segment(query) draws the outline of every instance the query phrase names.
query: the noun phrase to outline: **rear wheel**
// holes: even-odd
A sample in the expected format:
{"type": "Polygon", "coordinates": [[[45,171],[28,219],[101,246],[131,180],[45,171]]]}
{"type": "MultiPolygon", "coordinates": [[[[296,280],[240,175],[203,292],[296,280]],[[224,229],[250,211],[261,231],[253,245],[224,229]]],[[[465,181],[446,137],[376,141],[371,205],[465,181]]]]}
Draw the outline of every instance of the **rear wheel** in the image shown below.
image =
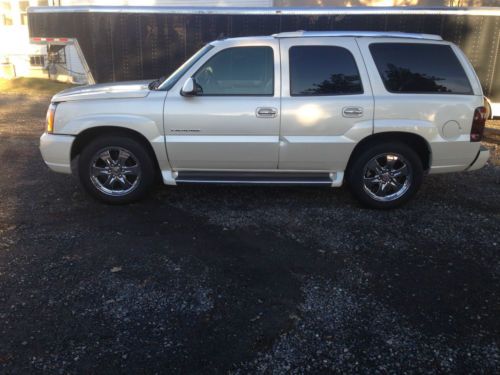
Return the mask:
{"type": "Polygon", "coordinates": [[[359,153],[353,162],[347,175],[348,182],[354,195],[360,202],[369,207],[382,209],[400,206],[413,197],[421,185],[423,177],[423,169],[421,160],[415,152],[404,143],[385,143],[369,147],[359,153]]]}
{"type": "Polygon", "coordinates": [[[123,136],[106,136],[94,140],[85,147],[79,158],[79,175],[81,183],[90,194],[98,199],[107,203],[122,204],[134,201],[144,196],[154,181],[154,163],[142,144],[131,138],[123,136]]]}

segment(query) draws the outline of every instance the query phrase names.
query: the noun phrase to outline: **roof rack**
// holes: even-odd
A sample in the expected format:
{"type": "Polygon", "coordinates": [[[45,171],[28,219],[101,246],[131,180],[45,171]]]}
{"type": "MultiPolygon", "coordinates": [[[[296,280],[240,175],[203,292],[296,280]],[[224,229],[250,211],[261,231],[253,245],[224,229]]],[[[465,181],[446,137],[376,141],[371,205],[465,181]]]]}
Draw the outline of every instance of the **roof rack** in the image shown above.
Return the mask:
{"type": "Polygon", "coordinates": [[[278,38],[312,37],[383,37],[406,38],[418,39],[435,40],[443,40],[441,36],[432,34],[419,34],[415,33],[393,32],[362,31],[308,31],[298,30],[300,31],[288,32],[284,32],[272,35],[273,37],[278,38]]]}

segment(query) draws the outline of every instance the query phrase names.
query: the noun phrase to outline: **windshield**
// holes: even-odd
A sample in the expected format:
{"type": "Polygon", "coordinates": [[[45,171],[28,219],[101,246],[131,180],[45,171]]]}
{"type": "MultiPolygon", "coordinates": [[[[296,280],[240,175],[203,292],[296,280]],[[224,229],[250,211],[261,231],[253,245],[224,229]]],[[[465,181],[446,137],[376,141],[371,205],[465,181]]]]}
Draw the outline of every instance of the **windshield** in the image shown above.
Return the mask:
{"type": "Polygon", "coordinates": [[[160,85],[159,90],[170,90],[185,73],[198,61],[209,51],[214,47],[209,44],[207,44],[197,52],[193,55],[183,64],[175,71],[160,85]]]}

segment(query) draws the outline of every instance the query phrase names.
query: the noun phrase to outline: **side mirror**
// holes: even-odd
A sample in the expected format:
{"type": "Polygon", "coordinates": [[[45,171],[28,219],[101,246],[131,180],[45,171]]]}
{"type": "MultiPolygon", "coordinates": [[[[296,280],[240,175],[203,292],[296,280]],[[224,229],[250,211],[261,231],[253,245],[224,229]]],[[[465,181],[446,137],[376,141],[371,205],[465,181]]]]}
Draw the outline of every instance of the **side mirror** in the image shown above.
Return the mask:
{"type": "Polygon", "coordinates": [[[181,91],[181,95],[189,97],[190,96],[194,96],[198,94],[198,89],[196,84],[193,78],[191,77],[186,80],[186,81],[183,86],[181,91]]]}

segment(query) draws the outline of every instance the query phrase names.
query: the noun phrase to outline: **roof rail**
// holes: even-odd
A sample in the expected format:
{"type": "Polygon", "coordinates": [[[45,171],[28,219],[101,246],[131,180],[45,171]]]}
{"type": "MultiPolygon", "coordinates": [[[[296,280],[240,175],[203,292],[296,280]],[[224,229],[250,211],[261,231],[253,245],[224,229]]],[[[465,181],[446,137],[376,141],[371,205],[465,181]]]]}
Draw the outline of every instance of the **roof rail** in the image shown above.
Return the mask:
{"type": "Polygon", "coordinates": [[[298,30],[300,31],[288,32],[284,32],[272,35],[273,37],[278,38],[312,37],[383,37],[406,38],[418,39],[435,40],[442,40],[442,37],[438,35],[397,32],[388,32],[366,31],[308,31],[298,30]]]}

